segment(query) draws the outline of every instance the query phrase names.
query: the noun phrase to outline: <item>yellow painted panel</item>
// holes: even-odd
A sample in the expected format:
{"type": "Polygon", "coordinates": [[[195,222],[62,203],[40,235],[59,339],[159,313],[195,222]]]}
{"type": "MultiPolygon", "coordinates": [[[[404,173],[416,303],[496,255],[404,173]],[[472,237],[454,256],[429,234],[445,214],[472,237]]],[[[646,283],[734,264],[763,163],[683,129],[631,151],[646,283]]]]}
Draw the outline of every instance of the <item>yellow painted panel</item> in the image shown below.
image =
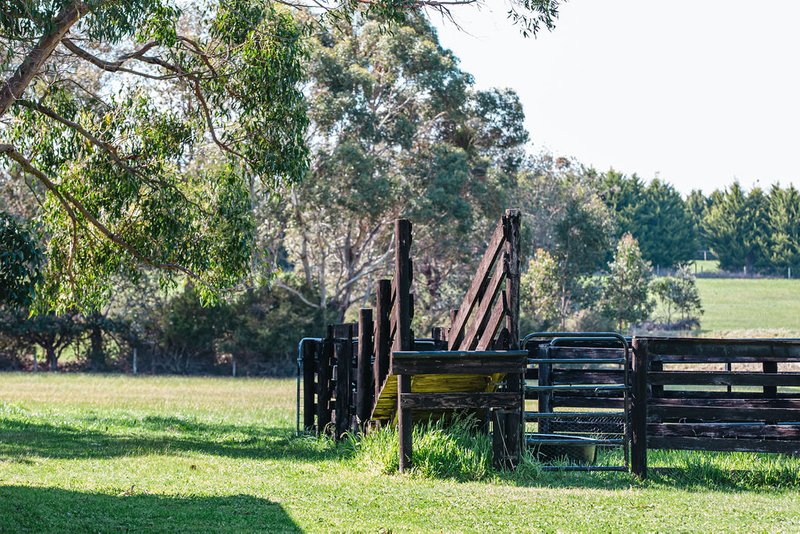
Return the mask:
{"type": "MultiPolygon", "coordinates": [[[[495,390],[498,382],[504,378],[504,374],[486,375],[434,374],[412,375],[411,392],[420,393],[490,392],[495,390]]],[[[397,409],[397,375],[388,375],[372,413],[372,419],[383,421],[394,421],[397,409]]]]}

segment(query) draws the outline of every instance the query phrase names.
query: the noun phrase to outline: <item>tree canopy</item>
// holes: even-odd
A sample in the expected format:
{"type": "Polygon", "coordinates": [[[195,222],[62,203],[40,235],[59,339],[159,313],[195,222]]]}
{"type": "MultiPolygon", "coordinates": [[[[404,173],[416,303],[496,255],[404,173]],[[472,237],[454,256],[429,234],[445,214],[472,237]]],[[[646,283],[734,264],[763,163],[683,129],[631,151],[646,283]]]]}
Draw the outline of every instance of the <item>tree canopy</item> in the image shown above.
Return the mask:
{"type": "MultiPolygon", "coordinates": [[[[108,297],[112,273],[135,275],[143,264],[157,268],[168,279],[173,272],[194,279],[201,294],[208,298],[216,289],[230,286],[248,272],[255,235],[252,205],[256,182],[266,194],[305,177],[308,164],[305,136],[308,119],[302,89],[306,37],[317,16],[299,15],[302,3],[247,0],[209,0],[199,3],[180,3],[167,0],[135,0],[123,3],[106,0],[13,0],[4,4],[0,17],[0,163],[4,171],[39,183],[42,227],[47,244],[44,283],[39,289],[41,305],[64,310],[71,304],[95,305],[108,297]]],[[[320,2],[318,11],[329,21],[378,19],[385,29],[428,8],[447,14],[451,9],[477,0],[414,0],[410,2],[349,0],[345,2],[320,2]]],[[[509,0],[510,15],[527,34],[553,26],[559,4],[551,0],[509,0]]]]}

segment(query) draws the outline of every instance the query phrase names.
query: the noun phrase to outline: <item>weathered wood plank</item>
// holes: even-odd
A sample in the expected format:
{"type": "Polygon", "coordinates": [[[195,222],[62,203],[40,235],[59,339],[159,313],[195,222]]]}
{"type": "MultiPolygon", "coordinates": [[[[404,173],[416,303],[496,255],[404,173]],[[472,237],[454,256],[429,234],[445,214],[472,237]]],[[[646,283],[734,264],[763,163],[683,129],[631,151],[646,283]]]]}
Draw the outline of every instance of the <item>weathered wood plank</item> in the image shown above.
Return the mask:
{"type": "Polygon", "coordinates": [[[434,410],[438,409],[447,410],[500,408],[507,409],[522,409],[518,393],[496,392],[489,393],[481,392],[479,393],[410,393],[401,396],[401,407],[413,409],[429,409],[434,410]]]}
{"type": "Polygon", "coordinates": [[[663,422],[667,420],[730,421],[760,421],[787,422],[800,422],[800,410],[796,409],[776,408],[771,407],[763,408],[744,408],[737,406],[681,406],[658,404],[648,404],[648,420],[652,422],[663,422]]]}
{"type": "Polygon", "coordinates": [[[490,239],[485,252],[476,270],[476,274],[453,320],[451,329],[448,335],[448,349],[453,350],[460,347],[464,336],[464,330],[468,319],[477,301],[478,295],[491,266],[499,256],[505,236],[504,226],[501,222],[495,229],[490,239]]]}
{"type": "Polygon", "coordinates": [[[403,406],[405,396],[411,393],[411,376],[404,375],[397,378],[398,402],[399,406],[398,413],[399,455],[399,469],[402,473],[411,466],[412,456],[412,436],[413,426],[411,409],[403,406]]]}
{"type": "Polygon", "coordinates": [[[590,347],[582,347],[552,346],[550,355],[552,358],[567,359],[571,358],[580,359],[585,359],[596,358],[600,359],[617,358],[624,358],[624,349],[620,348],[590,347]]]}
{"type": "Polygon", "coordinates": [[[383,279],[377,282],[376,291],[376,312],[374,336],[375,359],[374,366],[374,376],[375,400],[379,397],[380,391],[389,372],[389,368],[391,351],[390,327],[391,295],[391,280],[383,279]]]}
{"type": "Polygon", "coordinates": [[[408,358],[392,358],[391,373],[396,375],[405,374],[413,375],[426,374],[484,374],[488,375],[499,373],[522,372],[525,364],[522,358],[512,355],[488,358],[484,357],[465,357],[457,359],[449,358],[437,358],[429,357],[416,359],[408,358]]]}
{"type": "Polygon", "coordinates": [[[359,312],[358,358],[357,363],[356,408],[356,416],[359,427],[362,431],[369,418],[374,402],[373,370],[372,365],[374,328],[371,309],[363,308],[359,312]]]}
{"type": "Polygon", "coordinates": [[[648,436],[663,437],[697,437],[743,439],[779,439],[800,440],[800,425],[747,424],[705,423],[652,423],[647,426],[648,436]]]}
{"type": "Polygon", "coordinates": [[[725,362],[800,361],[800,342],[787,340],[753,340],[690,338],[648,338],[651,356],[654,360],[668,362],[695,362],[700,363],[725,362]]]}
{"type": "Polygon", "coordinates": [[[741,399],[735,398],[731,399],[701,398],[658,398],[657,404],[663,406],[686,407],[709,407],[732,408],[744,410],[767,408],[775,408],[800,410],[800,399],[790,398],[764,399],[759,391],[757,398],[751,398],[741,399]]]}
{"type": "Polygon", "coordinates": [[[331,397],[331,362],[333,358],[333,329],[329,327],[328,332],[328,336],[323,342],[319,356],[317,371],[317,432],[321,434],[326,432],[332,416],[330,403],[331,397]]]}
{"type": "Polygon", "coordinates": [[[505,296],[506,322],[505,326],[509,334],[510,344],[509,348],[514,349],[518,348],[520,336],[519,329],[520,268],[520,247],[521,237],[520,233],[521,213],[518,209],[508,209],[505,213],[504,221],[505,231],[505,259],[506,279],[505,296]]]}
{"type": "Polygon", "coordinates": [[[575,369],[565,369],[553,367],[551,371],[552,379],[554,384],[615,384],[624,383],[624,371],[615,369],[593,369],[589,370],[575,369]]]}
{"type": "Polygon", "coordinates": [[[506,311],[506,296],[503,291],[496,300],[491,312],[489,320],[480,338],[476,347],[477,350],[485,350],[489,349],[493,346],[495,337],[499,328],[503,321],[506,311]]]}
{"type": "MultiPolygon", "coordinates": [[[[493,315],[493,308],[492,304],[500,289],[505,277],[505,270],[503,261],[497,261],[494,271],[490,280],[488,281],[486,289],[469,328],[464,336],[461,346],[469,350],[474,350],[477,346],[480,338],[486,337],[483,334],[493,315]]],[[[494,337],[492,333],[488,337],[494,337]]]]}
{"type": "Polygon", "coordinates": [[[785,372],[781,373],[762,373],[715,371],[656,371],[648,373],[647,378],[651,385],[688,385],[751,386],[800,386],[800,373],[785,372]]]}
{"type": "Polygon", "coordinates": [[[647,477],[647,456],[648,444],[646,428],[649,414],[648,399],[647,368],[649,357],[649,344],[647,339],[633,338],[633,381],[631,391],[631,469],[633,474],[642,480],[647,477]]]}
{"type": "Polygon", "coordinates": [[[800,454],[800,441],[766,440],[736,439],[715,439],[703,437],[650,437],[648,441],[648,448],[655,449],[696,450],[719,451],[764,452],[770,453],[800,454]]]}
{"type": "Polygon", "coordinates": [[[351,430],[353,395],[353,360],[352,325],[350,325],[347,336],[342,340],[335,341],[336,370],[335,428],[335,439],[339,439],[351,430]]]}
{"type": "Polygon", "coordinates": [[[411,330],[412,307],[410,291],[412,279],[410,252],[412,241],[412,224],[406,219],[398,219],[395,223],[395,273],[394,278],[397,293],[395,299],[393,309],[397,331],[393,341],[393,350],[411,350],[413,346],[413,340],[411,330]]]}
{"type": "MultiPolygon", "coordinates": [[[[734,400],[761,399],[765,397],[761,391],[735,391],[729,392],[726,390],[685,390],[664,390],[660,399],[709,399],[723,400],[727,399],[734,400]]],[[[800,389],[793,392],[779,392],[773,397],[780,399],[800,399],[800,389]]]]}

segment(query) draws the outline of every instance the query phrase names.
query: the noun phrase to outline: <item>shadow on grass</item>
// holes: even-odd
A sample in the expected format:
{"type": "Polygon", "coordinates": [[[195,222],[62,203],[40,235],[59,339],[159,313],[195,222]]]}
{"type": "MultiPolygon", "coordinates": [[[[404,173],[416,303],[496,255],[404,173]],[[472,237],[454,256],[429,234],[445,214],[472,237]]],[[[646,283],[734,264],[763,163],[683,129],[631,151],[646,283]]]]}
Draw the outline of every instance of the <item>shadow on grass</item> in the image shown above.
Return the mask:
{"type": "Polygon", "coordinates": [[[115,532],[135,531],[150,532],[214,532],[231,531],[299,532],[300,530],[280,505],[263,499],[242,495],[219,497],[177,497],[154,495],[123,491],[118,495],[79,492],[60,489],[17,486],[0,486],[0,517],[3,523],[0,528],[4,532],[115,532]]]}
{"type": "Polygon", "coordinates": [[[169,417],[146,417],[140,420],[129,421],[123,426],[103,427],[103,420],[90,417],[81,419],[79,424],[55,424],[39,421],[15,419],[0,419],[0,460],[21,460],[31,456],[69,459],[102,458],[156,454],[196,453],[237,458],[260,459],[291,459],[307,461],[321,461],[347,457],[352,453],[351,448],[334,445],[330,440],[295,436],[293,431],[285,427],[265,427],[257,425],[216,424],[169,417]]]}

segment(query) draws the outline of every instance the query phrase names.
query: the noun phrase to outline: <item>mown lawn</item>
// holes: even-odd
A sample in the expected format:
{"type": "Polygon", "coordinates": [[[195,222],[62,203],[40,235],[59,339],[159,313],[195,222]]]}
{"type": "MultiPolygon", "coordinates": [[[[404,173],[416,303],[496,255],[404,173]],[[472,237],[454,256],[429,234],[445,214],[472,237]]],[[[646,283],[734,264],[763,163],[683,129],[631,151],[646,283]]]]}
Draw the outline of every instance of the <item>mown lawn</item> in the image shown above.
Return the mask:
{"type": "Polygon", "coordinates": [[[795,532],[800,530],[800,460],[774,456],[744,455],[662,454],[651,457],[651,463],[674,467],[644,483],[635,483],[625,474],[542,474],[524,483],[511,476],[497,476],[481,483],[384,474],[350,445],[335,447],[323,440],[294,437],[294,381],[277,380],[27,374],[1,374],[0,379],[0,531],[81,531],[104,532],[135,531],[472,531],[688,531],[795,532]]]}
{"type": "Polygon", "coordinates": [[[701,319],[701,326],[704,333],[729,337],[800,337],[800,280],[776,279],[724,279],[702,278],[697,280],[698,287],[705,312],[701,319]]]}

